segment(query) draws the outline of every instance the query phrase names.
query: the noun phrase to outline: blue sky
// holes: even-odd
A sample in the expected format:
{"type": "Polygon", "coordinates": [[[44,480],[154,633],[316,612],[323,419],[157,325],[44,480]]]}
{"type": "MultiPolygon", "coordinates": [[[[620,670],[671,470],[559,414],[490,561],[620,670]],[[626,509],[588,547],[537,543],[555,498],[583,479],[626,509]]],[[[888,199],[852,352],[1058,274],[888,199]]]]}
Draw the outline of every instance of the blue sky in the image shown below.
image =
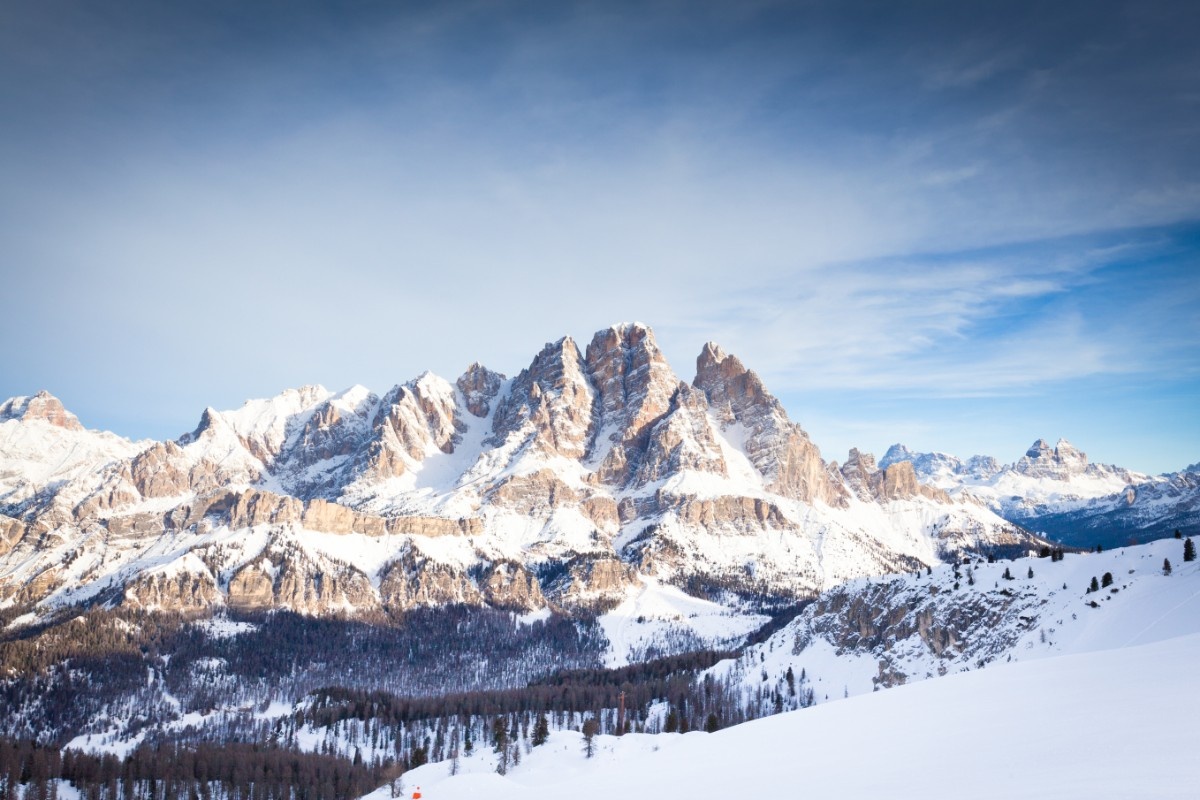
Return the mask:
{"type": "Polygon", "coordinates": [[[204,406],[229,407],[303,383],[385,389],[429,369],[452,379],[475,359],[514,375],[546,341],[636,319],[652,325],[677,372],[687,381],[702,343],[714,339],[756,369],[830,459],[855,446],[881,453],[891,443],[1013,460],[1036,438],[1066,437],[1097,459],[1157,473],[1200,461],[1200,51],[1194,44],[1200,9],[1195,3],[377,3],[334,12],[317,3],[203,3],[6,3],[0,44],[0,264],[6,289],[0,396],[52,390],[90,426],[163,439],[192,428],[204,406]]]}

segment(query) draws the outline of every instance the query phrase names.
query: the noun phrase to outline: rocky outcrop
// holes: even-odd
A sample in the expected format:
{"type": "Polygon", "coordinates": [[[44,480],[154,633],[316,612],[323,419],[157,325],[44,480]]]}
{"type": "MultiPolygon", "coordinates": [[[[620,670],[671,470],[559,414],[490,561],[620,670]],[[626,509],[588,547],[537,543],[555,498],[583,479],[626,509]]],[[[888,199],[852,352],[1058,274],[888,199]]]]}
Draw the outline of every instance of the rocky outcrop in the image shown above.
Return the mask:
{"type": "Polygon", "coordinates": [[[463,396],[467,410],[476,417],[484,418],[490,413],[492,404],[499,393],[505,379],[505,375],[494,372],[476,362],[469,366],[465,373],[457,379],[456,385],[463,396]]]}
{"type": "Polygon", "coordinates": [[[385,478],[403,475],[433,451],[453,453],[465,427],[459,417],[453,389],[445,380],[428,373],[407,384],[396,387],[384,398],[372,423],[371,440],[366,450],[364,468],[372,477],[385,478]]]}
{"type": "Polygon", "coordinates": [[[353,568],[342,565],[316,564],[306,559],[293,556],[282,558],[279,573],[274,584],[274,607],[288,609],[301,613],[317,616],[335,614],[358,616],[370,616],[379,609],[379,600],[366,575],[353,568]]]}
{"type": "Polygon", "coordinates": [[[821,501],[831,505],[843,505],[846,497],[842,484],[830,480],[826,465],[817,448],[802,429],[790,421],[779,402],[765,388],[757,375],[713,343],[707,343],[697,359],[697,374],[692,384],[704,393],[711,408],[724,429],[740,424],[746,432],[743,445],[746,456],[767,481],[768,488],[785,496],[807,502],[821,501]]]}
{"type": "Polygon", "coordinates": [[[1038,439],[1029,449],[1024,456],[1013,465],[1014,471],[1027,476],[1060,480],[1068,480],[1073,476],[1087,474],[1089,465],[1087,456],[1064,439],[1060,439],[1056,446],[1051,447],[1045,439],[1038,439]]]}
{"type": "Polygon", "coordinates": [[[18,520],[0,514],[0,557],[4,556],[15,547],[21,541],[25,534],[25,524],[18,520]]]}
{"type": "Polygon", "coordinates": [[[182,448],[176,442],[169,441],[156,444],[134,458],[128,466],[128,478],[142,498],[172,497],[181,495],[193,490],[190,471],[186,466],[186,462],[182,448]]]}
{"type": "Polygon", "coordinates": [[[513,561],[500,561],[492,565],[480,582],[480,588],[485,602],[494,607],[523,612],[539,609],[546,606],[546,601],[536,576],[521,564],[513,561]]]}
{"type": "Polygon", "coordinates": [[[605,441],[597,441],[592,448],[604,457],[597,471],[602,481],[624,487],[640,466],[653,427],[667,414],[678,391],[679,381],[671,370],[656,343],[652,333],[646,326],[635,323],[630,325],[618,325],[596,333],[586,351],[585,361],[588,374],[596,390],[596,429],[609,432],[605,441]]]}
{"type": "Polygon", "coordinates": [[[192,571],[181,570],[173,574],[153,573],[142,575],[125,587],[123,604],[153,610],[169,610],[175,613],[194,614],[207,612],[224,603],[224,599],[212,574],[206,570],[192,571]]]}
{"type": "Polygon", "coordinates": [[[380,608],[379,598],[366,575],[349,566],[325,561],[318,562],[294,548],[285,547],[244,565],[232,575],[225,600],[230,607],[243,610],[286,609],[315,616],[338,615],[370,616],[380,608]]]}
{"type": "Polygon", "coordinates": [[[548,591],[550,601],[557,607],[569,613],[603,613],[618,604],[625,596],[629,588],[637,584],[636,572],[633,567],[616,558],[579,558],[566,565],[565,574],[554,581],[548,591]]]}
{"type": "Polygon", "coordinates": [[[912,463],[906,460],[895,461],[883,469],[878,469],[873,455],[852,448],[846,462],[840,469],[849,490],[859,499],[865,502],[886,502],[922,497],[949,505],[952,501],[944,491],[918,482],[912,463]]]}
{"type": "Polygon", "coordinates": [[[451,565],[441,564],[409,552],[385,569],[382,574],[379,591],[384,609],[394,614],[423,606],[462,605],[477,606],[484,604],[484,597],[467,573],[451,565]]]}
{"type": "Polygon", "coordinates": [[[878,468],[873,455],[869,453],[863,453],[856,448],[851,448],[847,459],[840,469],[842,475],[849,489],[860,501],[871,502],[876,499],[876,488],[878,468]]]}
{"type": "Polygon", "coordinates": [[[60,400],[43,390],[30,397],[14,397],[0,404],[0,422],[9,420],[32,421],[36,420],[71,431],[83,431],[84,429],[75,415],[66,410],[60,400]]]}
{"type": "Polygon", "coordinates": [[[707,415],[707,403],[703,393],[686,384],[679,383],[672,399],[669,412],[652,428],[633,483],[634,487],[642,487],[649,483],[665,479],[684,471],[693,471],[727,475],[726,463],[707,415]]]}
{"type": "Polygon", "coordinates": [[[276,597],[275,590],[275,579],[279,571],[277,566],[265,558],[260,560],[247,564],[235,572],[230,579],[227,595],[227,603],[232,608],[244,610],[265,610],[274,607],[276,597]]]}
{"type": "Polygon", "coordinates": [[[510,393],[497,407],[493,421],[493,432],[488,442],[493,446],[500,446],[511,436],[528,427],[532,447],[545,454],[561,456],[570,459],[582,459],[588,451],[594,431],[593,404],[595,393],[587,376],[578,348],[569,336],[547,345],[513,381],[510,393]]]}
{"type": "Polygon", "coordinates": [[[530,474],[514,476],[502,480],[487,496],[487,502],[527,515],[546,516],[554,509],[564,505],[574,506],[579,504],[581,498],[579,493],[570,487],[548,468],[530,474]]]}

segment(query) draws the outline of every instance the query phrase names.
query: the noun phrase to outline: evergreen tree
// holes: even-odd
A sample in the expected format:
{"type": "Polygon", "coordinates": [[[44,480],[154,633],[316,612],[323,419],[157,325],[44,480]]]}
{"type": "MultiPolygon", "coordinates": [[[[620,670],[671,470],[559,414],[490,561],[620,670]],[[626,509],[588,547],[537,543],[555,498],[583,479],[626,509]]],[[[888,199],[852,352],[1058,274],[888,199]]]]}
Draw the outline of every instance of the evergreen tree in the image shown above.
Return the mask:
{"type": "Polygon", "coordinates": [[[1175,529],[1174,534],[1174,538],[1178,540],[1182,538],[1182,535],[1180,530],[1179,529],[1175,529]]]}
{"type": "Polygon", "coordinates": [[[506,749],[508,742],[508,735],[507,726],[503,717],[499,716],[493,720],[492,733],[493,751],[499,754],[506,749]]]}
{"type": "Polygon", "coordinates": [[[1195,546],[1191,538],[1189,537],[1184,540],[1183,560],[1186,564],[1186,562],[1196,561],[1196,551],[1195,546]]]}
{"type": "Polygon", "coordinates": [[[1090,583],[1088,593],[1100,591],[1100,586],[1097,577],[1093,576],[1090,583]]]}
{"type": "Polygon", "coordinates": [[[1114,580],[1111,572],[1106,572],[1102,577],[1101,587],[1106,588],[1112,585],[1114,580]]]}
{"type": "Polygon", "coordinates": [[[1032,579],[1034,576],[1034,572],[1031,566],[1028,568],[1027,578],[1032,579]]]}
{"type": "Polygon", "coordinates": [[[1014,579],[1008,567],[1007,566],[1002,576],[1005,579],[1010,581],[1014,579]]]}
{"type": "Polygon", "coordinates": [[[599,722],[594,718],[590,718],[584,722],[582,731],[584,739],[584,753],[587,758],[593,758],[595,751],[594,737],[599,732],[599,722]]]}
{"type": "Polygon", "coordinates": [[[533,746],[539,746],[546,743],[549,734],[548,721],[544,712],[538,714],[532,738],[532,742],[533,746]]]}
{"type": "Polygon", "coordinates": [[[720,729],[719,721],[715,713],[710,713],[706,719],[705,730],[708,733],[713,733],[720,729]]]}
{"type": "Polygon", "coordinates": [[[1169,560],[1165,558],[1163,564],[1162,572],[1164,576],[1170,576],[1172,572],[1172,567],[1169,560]]]}

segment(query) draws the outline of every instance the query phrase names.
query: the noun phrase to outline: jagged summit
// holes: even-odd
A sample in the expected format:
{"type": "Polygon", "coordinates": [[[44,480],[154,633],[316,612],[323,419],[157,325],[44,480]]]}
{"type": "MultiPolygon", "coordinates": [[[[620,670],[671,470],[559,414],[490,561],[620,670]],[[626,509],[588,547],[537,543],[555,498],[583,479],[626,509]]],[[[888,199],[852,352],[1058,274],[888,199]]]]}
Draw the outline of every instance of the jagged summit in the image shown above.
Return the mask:
{"type": "Polygon", "coordinates": [[[32,396],[21,396],[10,398],[0,406],[0,422],[11,420],[31,421],[36,420],[65,429],[80,431],[84,429],[75,415],[68,411],[57,397],[44,390],[41,390],[32,396]]]}

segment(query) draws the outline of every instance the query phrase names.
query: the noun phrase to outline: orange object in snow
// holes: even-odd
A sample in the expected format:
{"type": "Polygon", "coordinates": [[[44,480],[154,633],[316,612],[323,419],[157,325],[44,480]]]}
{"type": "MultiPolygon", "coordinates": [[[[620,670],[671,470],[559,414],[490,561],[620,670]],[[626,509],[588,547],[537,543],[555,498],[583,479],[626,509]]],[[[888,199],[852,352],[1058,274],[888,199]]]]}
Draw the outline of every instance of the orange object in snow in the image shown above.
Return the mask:
{"type": "Polygon", "coordinates": [[[420,791],[420,787],[416,787],[414,791],[411,796],[413,800],[419,800],[422,796],[420,791]]]}

